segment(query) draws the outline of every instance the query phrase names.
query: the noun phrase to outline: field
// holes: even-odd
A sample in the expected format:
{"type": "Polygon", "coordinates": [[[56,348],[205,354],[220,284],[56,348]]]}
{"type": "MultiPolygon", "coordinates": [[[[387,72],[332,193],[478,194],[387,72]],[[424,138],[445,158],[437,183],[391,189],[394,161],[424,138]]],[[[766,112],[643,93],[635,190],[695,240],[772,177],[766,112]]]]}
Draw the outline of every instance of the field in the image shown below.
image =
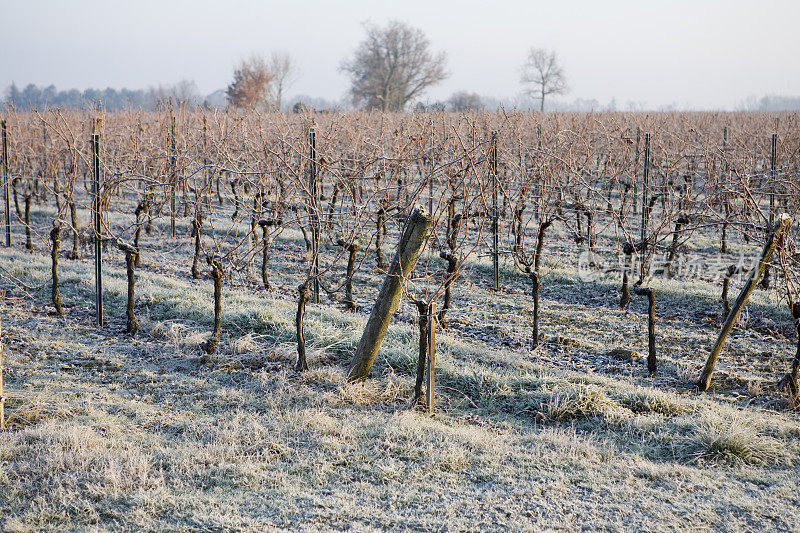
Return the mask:
{"type": "MultiPolygon", "coordinates": [[[[32,250],[26,250],[25,223],[16,219],[10,248],[0,248],[6,431],[0,432],[0,527],[4,530],[796,530],[800,528],[800,419],[794,397],[778,383],[790,368],[798,344],[787,298],[793,298],[795,227],[773,265],[773,287],[754,291],[726,342],[708,392],[698,391],[698,379],[725,317],[720,299],[721,277],[651,274],[645,281],[655,294],[657,372],[649,374],[648,359],[648,298],[635,294],[629,308],[620,309],[621,274],[612,268],[586,267],[590,250],[605,266],[625,257],[620,235],[637,235],[641,218],[620,183],[638,172],[620,157],[607,158],[615,186],[606,188],[608,174],[565,183],[552,181],[595,159],[595,153],[512,184],[504,167],[500,205],[521,205],[528,213],[517,218],[509,206],[500,217],[499,290],[493,290],[488,135],[475,134],[474,125],[497,117],[437,117],[441,123],[473,128],[473,141],[457,137],[440,167],[442,179],[429,189],[429,182],[403,173],[404,186],[390,187],[395,177],[377,177],[367,203],[311,195],[303,208],[285,208],[280,230],[269,234],[268,290],[261,275],[261,234],[250,213],[257,178],[246,167],[247,154],[227,158],[198,153],[184,160],[185,187],[153,176],[152,228],[141,232],[141,264],[136,268],[136,334],[126,333],[126,256],[113,243],[130,239],[146,218],[131,215],[146,194],[121,153],[135,147],[109,141],[106,175],[115,186],[101,204],[107,233],[104,261],[105,324],[96,326],[91,197],[80,188],[80,164],[31,203],[32,250]],[[391,261],[412,204],[426,205],[432,190],[434,225],[440,247],[425,246],[367,380],[348,381],[348,370],[387,269],[377,265],[374,240],[377,207],[388,212],[381,251],[391,261]],[[436,412],[412,405],[419,347],[418,309],[411,299],[440,302],[447,280],[453,281],[446,326],[436,329],[436,412]],[[304,321],[308,371],[296,371],[298,284],[324,282],[319,304],[308,303],[304,321]],[[65,220],[58,267],[63,316],[54,312],[48,234],[54,220],[65,220]],[[214,328],[212,257],[223,257],[221,331],[217,351],[203,350],[214,328]],[[205,169],[208,157],[252,185],[225,186],[217,202],[213,175],[185,171],[191,160],[205,169]],[[446,249],[457,203],[463,218],[456,275],[445,275],[449,262],[436,252],[446,249]],[[360,245],[352,282],[357,311],[346,310],[344,247],[334,237],[360,245]],[[200,278],[191,276],[196,252],[192,221],[205,209],[200,278]],[[530,269],[540,272],[539,341],[532,343],[533,300],[530,269]],[[75,194],[80,259],[67,258],[72,245],[67,196],[75,194]],[[541,221],[552,217],[535,267],[526,251],[535,244],[541,221]],[[306,236],[316,229],[333,237],[309,249],[306,236]],[[169,200],[179,198],[173,238],[169,200]],[[589,212],[594,226],[575,226],[589,212]],[[516,235],[525,235],[522,252],[514,247],[516,235]]],[[[684,188],[653,204],[651,248],[668,252],[678,240],[676,266],[718,259],[721,223],[730,224],[724,264],[759,257],[767,235],[747,235],[774,188],[730,195],[730,214],[714,218],[711,165],[684,163],[669,165],[669,156],[687,148],[661,148],[659,169],[684,176],[687,164],[704,185],[684,188]],[[679,214],[692,213],[698,223],[674,227],[679,214]]],[[[346,117],[319,118],[323,172],[332,180],[333,138],[341,147],[359,137],[344,133],[346,117]]],[[[409,161],[407,148],[397,148],[409,130],[380,132],[383,151],[395,146],[393,161],[409,161]]],[[[782,170],[796,180],[797,139],[785,134],[782,170]]],[[[27,161],[14,160],[13,176],[35,176],[39,151],[34,143],[27,161]]],[[[781,188],[780,211],[795,213],[797,190],[781,188]]],[[[153,155],[152,176],[170,175],[169,158],[153,155]]],[[[286,185],[285,204],[301,203],[302,185],[286,185]]],[[[729,292],[734,301],[750,269],[735,274],[729,292]]],[[[730,117],[735,126],[761,120],[766,125],[772,117],[730,117]]],[[[571,119],[544,125],[559,133],[571,119]]],[[[33,197],[33,177],[18,182],[33,197]]],[[[575,145],[551,158],[575,157],[575,145]]],[[[307,142],[306,131],[293,137],[299,146],[307,142]]]]}

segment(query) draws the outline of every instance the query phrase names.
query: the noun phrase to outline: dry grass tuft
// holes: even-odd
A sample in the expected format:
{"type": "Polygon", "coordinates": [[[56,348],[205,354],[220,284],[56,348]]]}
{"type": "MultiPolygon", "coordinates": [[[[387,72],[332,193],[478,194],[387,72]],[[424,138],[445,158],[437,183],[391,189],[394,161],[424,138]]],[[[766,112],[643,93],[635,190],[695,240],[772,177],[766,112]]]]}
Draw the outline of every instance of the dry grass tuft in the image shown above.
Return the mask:
{"type": "Polygon", "coordinates": [[[786,459],[781,442],[776,439],[762,435],[747,421],[739,416],[729,420],[713,419],[706,418],[692,425],[690,436],[686,437],[684,444],[684,454],[691,462],[702,463],[707,461],[733,464],[766,465],[776,464],[786,459]]]}
{"type": "Polygon", "coordinates": [[[240,354],[251,353],[258,350],[258,345],[255,339],[255,335],[251,332],[243,336],[239,337],[233,342],[232,347],[233,353],[238,355],[240,354]]]}
{"type": "Polygon", "coordinates": [[[335,405],[344,405],[348,404],[357,405],[394,404],[404,403],[411,391],[401,381],[391,376],[384,380],[369,380],[358,383],[351,383],[343,382],[336,391],[337,393],[332,402],[335,405]]]}
{"type": "Polygon", "coordinates": [[[635,413],[640,414],[654,413],[669,416],[677,416],[688,413],[692,410],[677,399],[667,394],[658,391],[641,388],[637,388],[630,391],[626,392],[616,399],[619,404],[635,413]]]}
{"type": "Polygon", "coordinates": [[[607,396],[603,390],[595,386],[571,385],[555,392],[546,403],[546,410],[549,418],[559,420],[568,420],[598,417],[616,417],[623,414],[620,405],[607,396]]]}
{"type": "Polygon", "coordinates": [[[63,402],[44,397],[32,397],[12,395],[8,397],[6,405],[6,428],[13,431],[35,425],[45,420],[64,420],[73,415],[63,402]]]}
{"type": "Polygon", "coordinates": [[[210,334],[206,332],[197,332],[184,325],[175,323],[157,322],[150,329],[150,335],[155,338],[162,339],[179,346],[186,347],[198,347],[210,334]]]}

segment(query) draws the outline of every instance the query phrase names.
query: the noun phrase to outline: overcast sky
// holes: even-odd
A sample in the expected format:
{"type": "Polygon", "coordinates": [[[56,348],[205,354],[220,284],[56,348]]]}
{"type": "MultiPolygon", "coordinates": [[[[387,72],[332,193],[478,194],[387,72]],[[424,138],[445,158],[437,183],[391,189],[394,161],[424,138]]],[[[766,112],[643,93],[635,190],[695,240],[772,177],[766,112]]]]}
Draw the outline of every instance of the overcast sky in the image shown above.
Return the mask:
{"type": "Polygon", "coordinates": [[[594,98],[605,104],[614,96],[621,109],[629,100],[655,107],[674,103],[697,108],[733,108],[750,95],[800,95],[800,0],[602,0],[552,0],[548,2],[517,0],[402,0],[307,0],[303,1],[187,0],[0,0],[0,89],[15,83],[55,84],[59,88],[140,88],[192,78],[203,95],[227,86],[235,63],[246,55],[284,49],[294,57],[301,74],[289,93],[338,99],[346,95],[348,80],[338,69],[342,59],[351,54],[364,34],[362,23],[367,20],[381,24],[394,17],[425,31],[435,50],[446,50],[451,77],[427,93],[425,99],[445,99],[458,89],[505,98],[520,93],[519,68],[531,46],[553,47],[559,52],[572,90],[568,98],[594,98]]]}

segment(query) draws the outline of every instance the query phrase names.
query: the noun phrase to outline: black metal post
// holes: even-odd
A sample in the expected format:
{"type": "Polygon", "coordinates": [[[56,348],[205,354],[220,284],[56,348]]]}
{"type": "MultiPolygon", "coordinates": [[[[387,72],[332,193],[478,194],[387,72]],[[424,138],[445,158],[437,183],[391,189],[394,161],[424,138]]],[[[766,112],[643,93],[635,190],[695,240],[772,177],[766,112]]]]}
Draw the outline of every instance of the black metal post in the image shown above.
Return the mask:
{"type": "Polygon", "coordinates": [[[647,230],[649,222],[650,208],[648,200],[648,194],[650,147],[650,134],[646,132],[645,137],[643,177],[642,206],[641,245],[641,253],[640,276],[643,280],[645,273],[645,260],[647,252],[647,230]]]}
{"type": "Polygon", "coordinates": [[[638,167],[640,152],[640,139],[641,131],[639,127],[637,127],[636,134],[635,157],[634,161],[633,174],[633,215],[636,215],[638,211],[637,209],[638,199],[638,167]]]}
{"type": "Polygon", "coordinates": [[[319,189],[317,179],[317,164],[316,137],[314,128],[312,127],[309,132],[309,142],[310,182],[309,186],[311,194],[312,208],[311,216],[312,232],[312,269],[314,282],[313,283],[313,303],[319,304],[320,300],[319,269],[319,259],[318,261],[320,233],[319,220],[319,189]]]}
{"type": "Polygon", "coordinates": [[[177,183],[176,147],[175,132],[175,117],[171,116],[171,123],[170,146],[171,152],[170,156],[171,176],[171,213],[171,234],[174,239],[176,235],[176,205],[177,183]]]}
{"type": "Polygon", "coordinates": [[[497,131],[492,131],[491,136],[490,161],[490,169],[492,176],[493,195],[492,204],[492,221],[493,243],[492,258],[493,256],[493,287],[495,291],[499,290],[499,219],[498,196],[498,155],[497,151],[498,139],[497,131]]]}
{"type": "Polygon", "coordinates": [[[770,226],[772,227],[774,223],[775,207],[775,192],[776,166],[777,136],[777,134],[773,134],[771,140],[770,178],[770,209],[769,218],[770,226]]]}
{"type": "Polygon", "coordinates": [[[100,171],[100,160],[99,153],[100,135],[95,133],[91,137],[92,165],[93,173],[93,212],[95,236],[95,264],[96,286],[96,316],[98,326],[102,327],[103,323],[103,296],[102,273],[102,254],[101,199],[100,188],[101,184],[100,171]]]}
{"type": "Polygon", "coordinates": [[[4,215],[5,221],[5,227],[6,247],[11,247],[10,222],[10,204],[9,181],[10,181],[8,167],[7,127],[7,123],[4,119],[2,122],[2,160],[3,182],[4,191],[5,211],[4,215]]]}

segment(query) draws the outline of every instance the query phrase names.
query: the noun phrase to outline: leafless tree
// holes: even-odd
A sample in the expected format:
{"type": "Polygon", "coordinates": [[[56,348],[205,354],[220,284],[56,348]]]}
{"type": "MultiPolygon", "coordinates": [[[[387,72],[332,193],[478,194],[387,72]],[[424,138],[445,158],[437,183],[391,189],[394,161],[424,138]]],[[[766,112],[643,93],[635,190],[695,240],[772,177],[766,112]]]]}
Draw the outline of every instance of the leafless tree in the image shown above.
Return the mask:
{"type": "Polygon", "coordinates": [[[296,79],[297,75],[297,69],[292,58],[287,52],[279,51],[271,53],[268,65],[268,71],[273,77],[273,81],[271,85],[271,103],[279,112],[281,109],[282,101],[286,91],[296,79]]]}
{"type": "Polygon", "coordinates": [[[269,106],[271,86],[276,76],[270,71],[270,67],[264,57],[259,55],[253,55],[249,58],[242,60],[234,71],[234,79],[225,91],[231,105],[240,108],[265,107],[269,106]]]}
{"type": "Polygon", "coordinates": [[[556,51],[535,47],[530,49],[528,56],[521,70],[521,81],[527,88],[528,93],[540,100],[540,111],[544,111],[545,96],[552,94],[567,94],[569,89],[563,67],[559,63],[556,51]]]}
{"type": "Polygon", "coordinates": [[[444,52],[434,54],[430,49],[430,42],[423,32],[399,21],[390,21],[384,28],[366,23],[367,38],[359,45],[352,58],[343,62],[340,69],[349,74],[352,84],[351,90],[354,104],[370,109],[379,109],[385,111],[401,111],[407,103],[417,97],[427,88],[444,80],[449,75],[445,70],[446,56],[444,52]]]}

